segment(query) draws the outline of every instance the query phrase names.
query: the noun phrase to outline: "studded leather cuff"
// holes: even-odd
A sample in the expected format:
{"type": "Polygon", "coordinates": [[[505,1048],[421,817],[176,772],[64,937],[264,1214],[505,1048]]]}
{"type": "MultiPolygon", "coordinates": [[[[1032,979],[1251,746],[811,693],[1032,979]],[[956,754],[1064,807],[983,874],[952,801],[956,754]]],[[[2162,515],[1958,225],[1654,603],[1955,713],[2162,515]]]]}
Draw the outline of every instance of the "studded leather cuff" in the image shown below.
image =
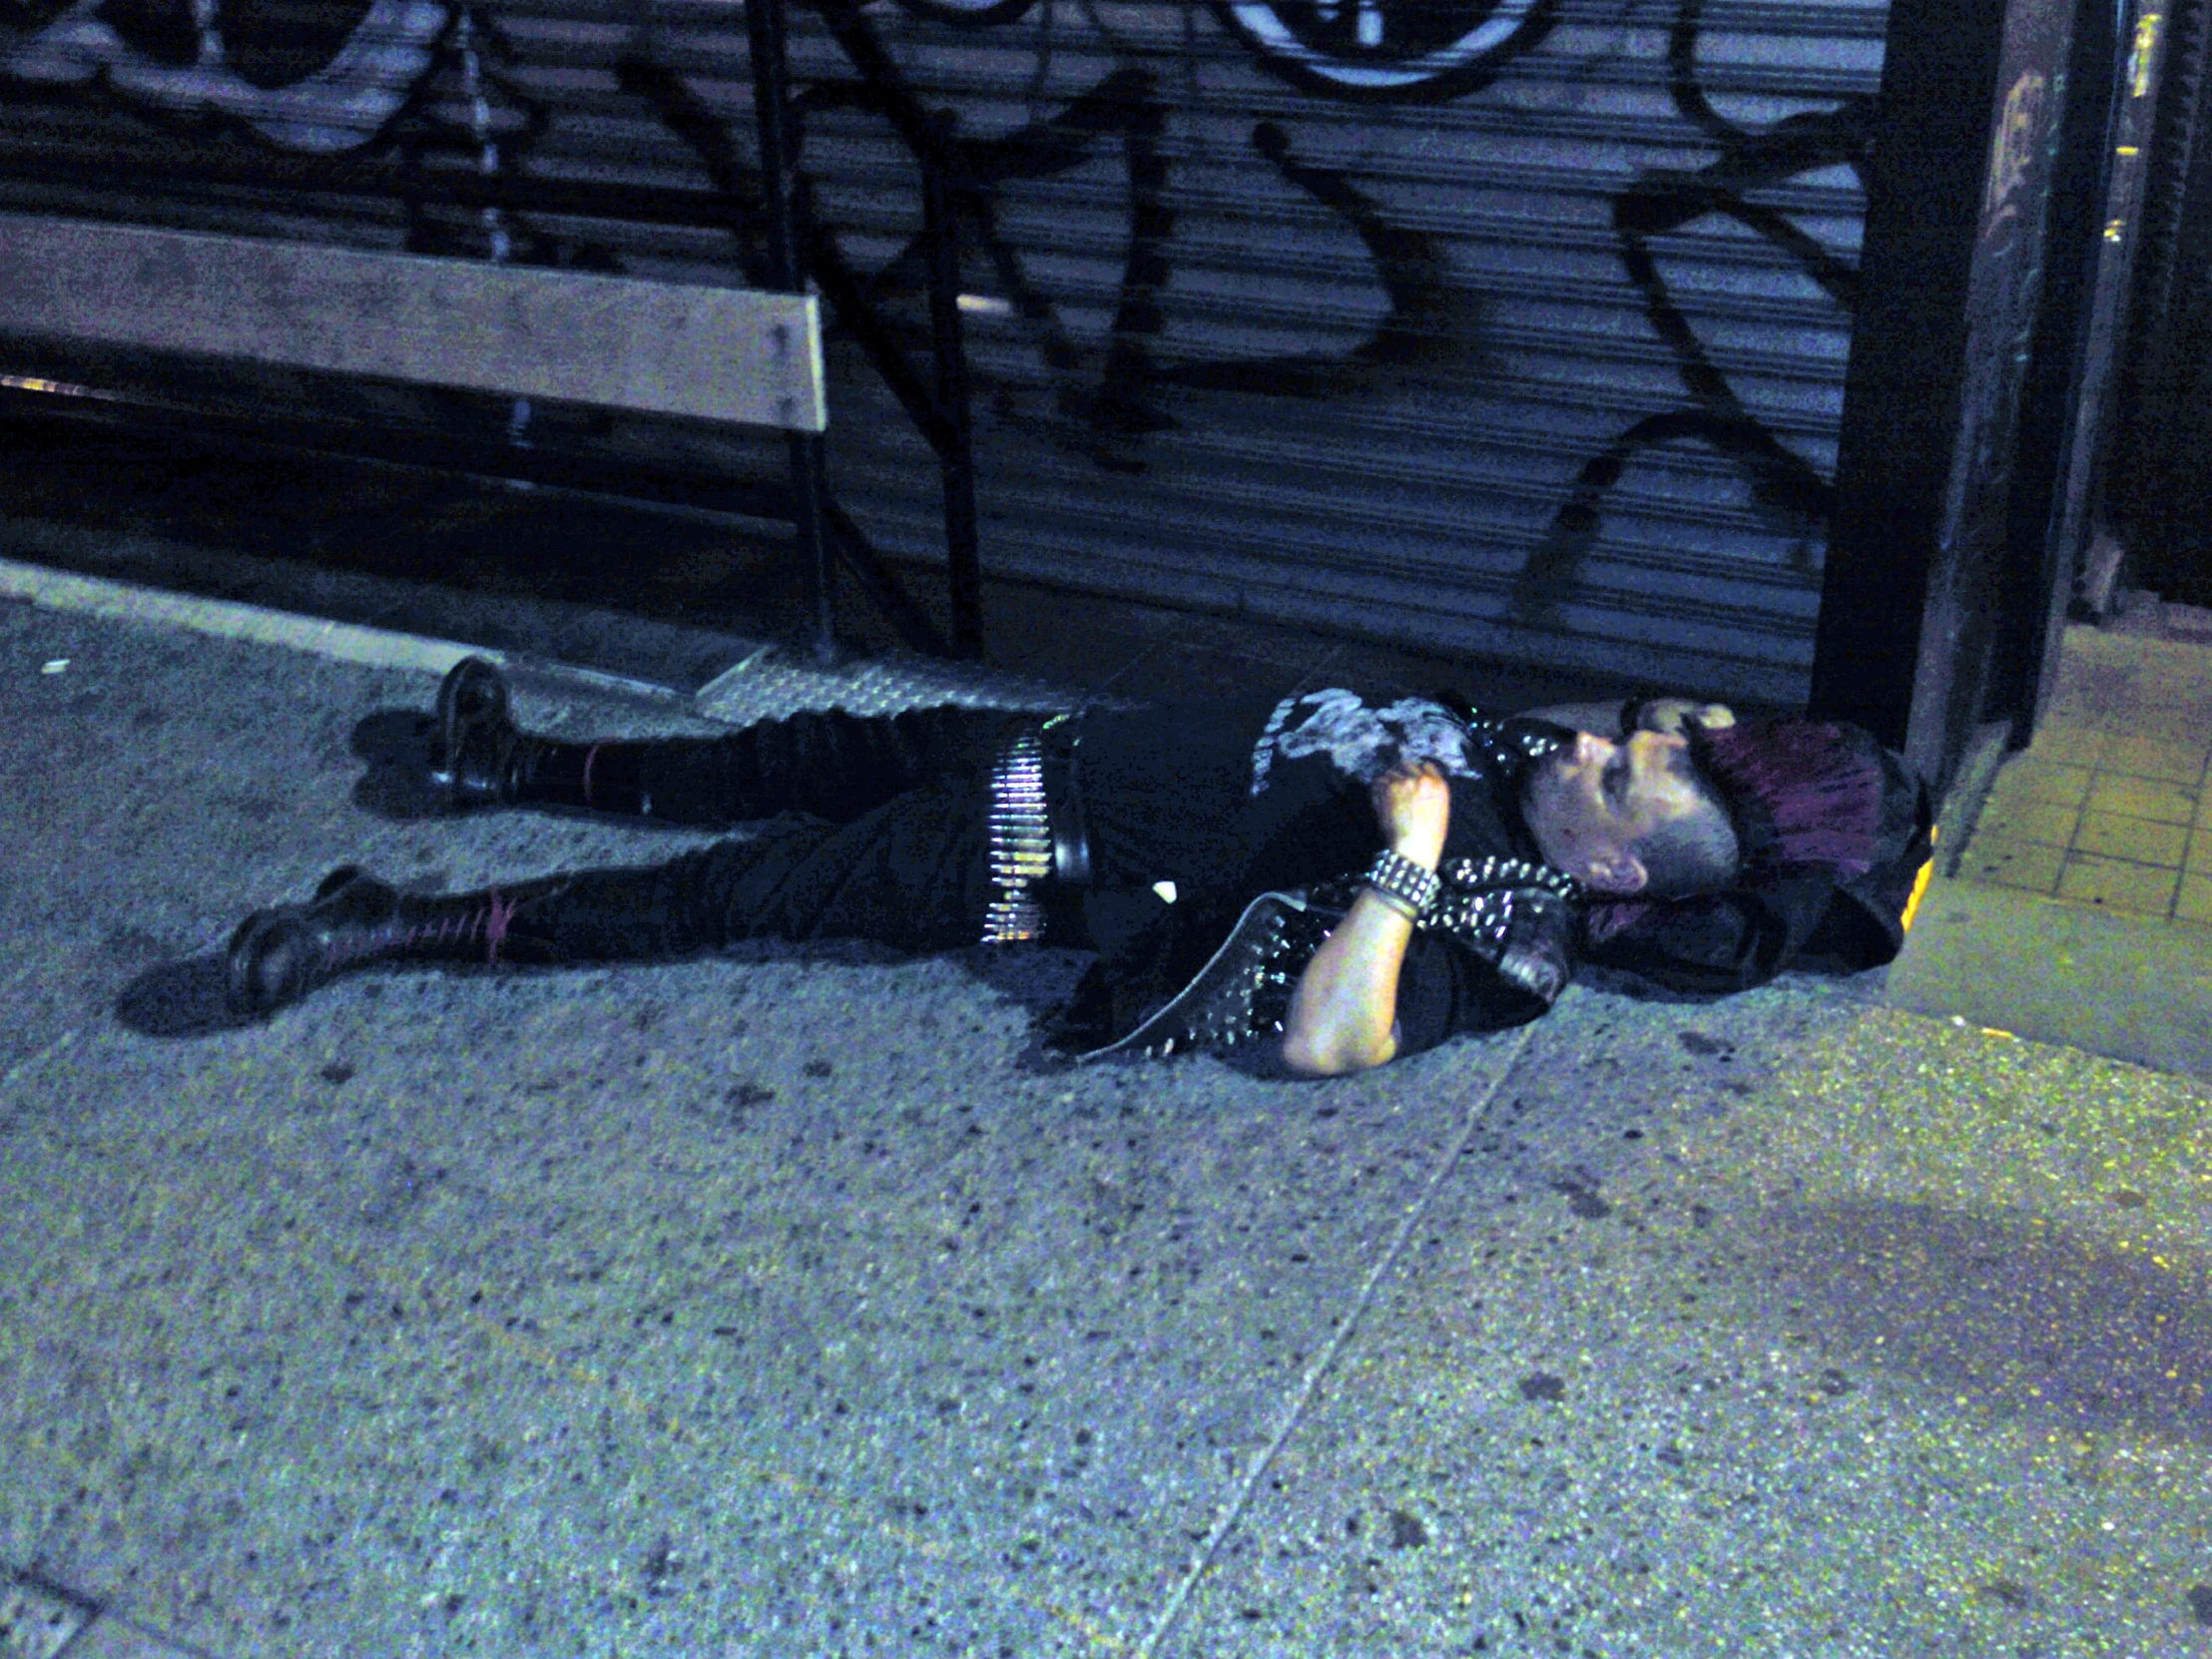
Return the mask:
{"type": "Polygon", "coordinates": [[[1380,852],[1365,877],[1366,883],[1386,897],[1398,899],[1411,906],[1410,919],[1416,919],[1433,904],[1441,888],[1441,879],[1436,873],[1386,847],[1380,852]]]}

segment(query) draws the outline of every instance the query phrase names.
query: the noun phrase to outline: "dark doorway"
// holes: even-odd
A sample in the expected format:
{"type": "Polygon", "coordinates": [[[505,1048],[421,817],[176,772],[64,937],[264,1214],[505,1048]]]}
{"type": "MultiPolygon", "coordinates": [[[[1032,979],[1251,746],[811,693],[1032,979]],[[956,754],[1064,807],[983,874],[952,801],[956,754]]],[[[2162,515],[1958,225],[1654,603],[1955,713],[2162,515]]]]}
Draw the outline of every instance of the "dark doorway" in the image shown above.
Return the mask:
{"type": "Polygon", "coordinates": [[[2212,607],[2212,110],[2207,101],[2207,0],[2186,0],[2174,10],[2170,76],[2153,150],[2143,249],[2122,372],[2121,401],[2109,462],[2107,514],[2127,552],[2126,582],[2176,602],[2212,607]]]}

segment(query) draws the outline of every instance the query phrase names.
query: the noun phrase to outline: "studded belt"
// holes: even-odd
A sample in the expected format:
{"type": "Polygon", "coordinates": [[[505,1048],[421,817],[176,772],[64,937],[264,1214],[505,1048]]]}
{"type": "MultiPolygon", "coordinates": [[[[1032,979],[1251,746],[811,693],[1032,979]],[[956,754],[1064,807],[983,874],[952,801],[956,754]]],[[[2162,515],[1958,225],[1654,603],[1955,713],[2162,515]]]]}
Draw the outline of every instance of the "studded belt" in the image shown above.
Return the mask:
{"type": "Polygon", "coordinates": [[[1089,852],[1080,802],[1075,790],[1073,760],[1077,731],[1073,716],[1060,715],[1020,731],[1002,745],[991,766],[988,824],[989,863],[993,891],[980,941],[989,945],[1040,939],[1045,932],[1045,912],[1040,889],[1051,880],[1082,886],[1089,880],[1089,852]]]}

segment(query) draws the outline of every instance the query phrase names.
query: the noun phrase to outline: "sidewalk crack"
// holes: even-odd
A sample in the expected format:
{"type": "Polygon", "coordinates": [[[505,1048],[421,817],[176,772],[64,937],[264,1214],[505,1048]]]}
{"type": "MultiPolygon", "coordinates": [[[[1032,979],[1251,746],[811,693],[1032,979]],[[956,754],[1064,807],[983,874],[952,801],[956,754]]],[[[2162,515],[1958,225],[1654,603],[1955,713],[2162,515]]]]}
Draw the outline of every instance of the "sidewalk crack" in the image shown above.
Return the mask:
{"type": "Polygon", "coordinates": [[[1179,1583],[1142,1642],[1134,1650],[1137,1659],[1153,1659],[1178,1623],[1197,1585],[1211,1569],[1228,1537],[1242,1522],[1260,1481],[1305,1417],[1321,1382],[1349,1342],[1415,1229],[1428,1212],[1443,1181],[1466,1148],[1500,1088],[1521,1060],[1536,1028],[1532,1022],[1519,1028],[1495,1074],[1469,1107],[1458,1133],[1434,1163],[1420,1194],[1366,1277],[1346,1317],[1309,1366],[1278,1428],[1255,1459],[1186,1568],[1179,1583]]]}

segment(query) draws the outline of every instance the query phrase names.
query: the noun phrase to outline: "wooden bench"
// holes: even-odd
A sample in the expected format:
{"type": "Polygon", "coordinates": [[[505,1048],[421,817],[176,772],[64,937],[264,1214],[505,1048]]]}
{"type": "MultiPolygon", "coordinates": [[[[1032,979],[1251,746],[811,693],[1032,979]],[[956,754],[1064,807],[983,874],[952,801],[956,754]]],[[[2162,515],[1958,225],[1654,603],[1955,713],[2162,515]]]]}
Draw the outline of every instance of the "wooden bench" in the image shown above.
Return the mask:
{"type": "Polygon", "coordinates": [[[816,433],[828,427],[819,302],[813,295],[677,284],[647,279],[19,215],[0,215],[0,332],[585,404],[632,413],[677,415],[816,433]]]}
{"type": "Polygon", "coordinates": [[[575,404],[613,412],[698,418],[785,431],[791,468],[789,486],[685,476],[676,470],[446,440],[436,433],[268,434],[234,418],[190,416],[203,439],[212,433],[508,476],[561,486],[700,503],[795,525],[814,655],[826,664],[841,657],[831,606],[832,558],[848,571],[908,645],[943,655],[981,656],[980,595],[964,357],[955,302],[959,271],[943,166],[932,153],[922,156],[936,385],[928,388],[896,354],[848,271],[816,253],[817,276],[927,436],[943,467],[952,624],[948,642],[828,494],[822,435],[827,427],[821,300],[806,289],[802,228],[796,221],[783,3],[763,0],[746,8],[753,62],[772,289],[738,288],[0,212],[0,339],[127,348],[575,404]]]}

